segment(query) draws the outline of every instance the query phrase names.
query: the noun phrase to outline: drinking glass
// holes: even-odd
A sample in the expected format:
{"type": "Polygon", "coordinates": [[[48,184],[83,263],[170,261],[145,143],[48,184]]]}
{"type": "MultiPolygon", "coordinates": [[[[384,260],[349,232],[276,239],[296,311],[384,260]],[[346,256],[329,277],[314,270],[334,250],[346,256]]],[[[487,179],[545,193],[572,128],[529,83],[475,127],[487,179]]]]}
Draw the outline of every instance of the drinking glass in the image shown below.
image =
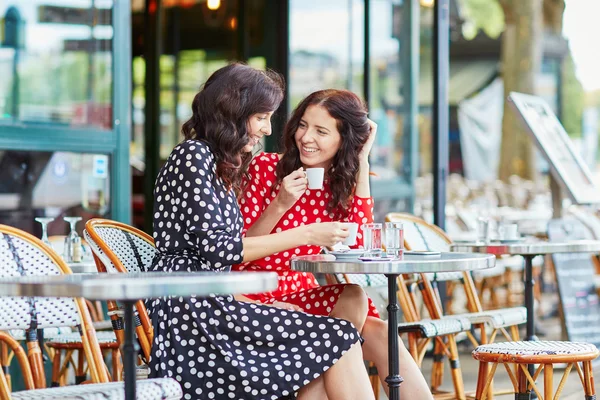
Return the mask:
{"type": "Polygon", "coordinates": [[[66,262],[75,262],[77,263],[82,261],[82,244],[81,239],[76,230],[76,225],[78,221],[83,219],[80,217],[64,217],[63,219],[70,224],[70,230],[69,234],[65,238],[64,249],[64,253],[63,257],[66,262]]]}
{"type": "Polygon", "coordinates": [[[49,240],[47,229],[48,228],[48,224],[54,220],[54,218],[50,217],[37,217],[36,216],[35,221],[39,222],[42,226],[42,232],[41,241],[47,245],[51,248],[54,248],[49,240]]]}
{"type": "Polygon", "coordinates": [[[370,257],[381,257],[382,253],[382,223],[368,223],[362,225],[363,233],[363,241],[365,253],[365,256],[370,257]]]}
{"type": "Polygon", "coordinates": [[[401,257],[403,253],[404,231],[402,222],[385,222],[385,246],[387,255],[396,258],[401,257]]]}
{"type": "Polygon", "coordinates": [[[480,216],[478,219],[477,231],[478,239],[479,242],[488,242],[490,238],[490,220],[488,217],[484,216],[480,216]]]}

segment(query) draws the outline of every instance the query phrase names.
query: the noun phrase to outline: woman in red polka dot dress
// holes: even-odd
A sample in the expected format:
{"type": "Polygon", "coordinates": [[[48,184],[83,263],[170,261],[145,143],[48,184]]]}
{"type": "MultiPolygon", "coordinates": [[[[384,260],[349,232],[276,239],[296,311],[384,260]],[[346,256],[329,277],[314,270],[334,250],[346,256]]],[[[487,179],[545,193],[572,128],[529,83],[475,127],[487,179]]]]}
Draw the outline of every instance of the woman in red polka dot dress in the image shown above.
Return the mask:
{"type": "MultiPolygon", "coordinates": [[[[373,222],[373,201],[370,195],[368,156],[375,138],[377,125],[367,118],[367,111],[361,100],[352,92],[330,89],[312,93],[298,105],[284,130],[284,154],[263,153],[254,158],[250,166],[244,192],[239,195],[240,207],[244,220],[244,233],[248,237],[275,233],[303,225],[336,221],[355,222],[360,224],[373,222]],[[325,168],[324,186],[322,190],[308,190],[305,168],[325,168]]],[[[387,323],[379,318],[379,314],[371,301],[358,286],[349,284],[319,286],[313,274],[290,270],[290,260],[293,255],[320,254],[321,247],[306,245],[247,263],[234,266],[234,270],[257,271],[277,271],[281,280],[278,289],[272,292],[245,296],[258,301],[301,310],[311,314],[335,316],[339,312],[353,310],[355,317],[350,319],[359,330],[364,338],[363,352],[365,359],[375,362],[382,382],[388,374],[387,339],[387,323]]],[[[430,399],[431,394],[420,371],[405,348],[401,345],[401,375],[409,380],[402,387],[402,391],[414,398],[430,399]]],[[[362,245],[362,233],[359,228],[356,245],[362,245]]]]}

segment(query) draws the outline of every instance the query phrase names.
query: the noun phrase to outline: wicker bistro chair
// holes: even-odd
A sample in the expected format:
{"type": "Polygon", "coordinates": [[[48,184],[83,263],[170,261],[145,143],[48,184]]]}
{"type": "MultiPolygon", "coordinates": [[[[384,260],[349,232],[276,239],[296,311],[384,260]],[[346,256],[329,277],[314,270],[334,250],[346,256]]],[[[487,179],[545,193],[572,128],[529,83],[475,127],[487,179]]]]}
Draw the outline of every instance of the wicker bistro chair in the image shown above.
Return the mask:
{"type": "MultiPolygon", "coordinates": [[[[124,223],[103,219],[91,219],[86,224],[84,235],[92,250],[98,271],[102,273],[115,273],[144,272],[144,266],[151,263],[156,251],[152,237],[141,231],[124,223]]],[[[154,335],[153,328],[143,301],[136,302],[136,333],[142,351],[142,355],[146,362],[150,360],[150,353],[154,335]]],[[[119,343],[124,343],[123,313],[115,301],[108,302],[109,314],[119,343]]]]}
{"type": "MultiPolygon", "coordinates": [[[[67,265],[60,266],[55,263],[54,259],[62,260],[56,253],[44,246],[44,250],[40,246],[41,241],[31,241],[31,237],[23,232],[13,228],[0,229],[4,236],[2,245],[6,247],[0,253],[0,262],[16,265],[22,263],[21,275],[48,275],[71,272],[67,265]],[[50,258],[50,253],[43,253],[48,250],[54,258],[50,258]],[[20,245],[15,246],[15,242],[20,245]]],[[[82,383],[87,379],[86,368],[86,355],[84,349],[85,345],[79,332],[73,332],[70,325],[61,325],[60,323],[43,329],[44,345],[53,361],[52,386],[60,386],[61,378],[65,377],[69,364],[74,365],[76,372],[76,383],[82,383]],[[64,350],[66,354],[65,361],[61,366],[61,354],[64,350]],[[78,361],[76,366],[72,358],[77,350],[78,361]]],[[[96,334],[95,339],[100,345],[101,351],[105,352],[109,351],[113,353],[113,373],[115,370],[115,360],[121,359],[115,356],[118,351],[118,344],[113,333],[104,332],[96,334]]],[[[26,341],[27,345],[31,352],[37,352],[40,347],[32,342],[38,338],[33,324],[31,329],[14,329],[9,332],[17,341],[26,341]]],[[[43,361],[41,354],[34,364],[36,380],[42,387],[46,387],[45,376],[38,376],[37,370],[43,368],[43,364],[37,364],[43,361]]],[[[12,357],[4,345],[6,350],[2,352],[1,360],[6,374],[12,357]]],[[[4,269],[0,267],[0,277],[16,276],[15,269],[9,266],[4,269]]],[[[83,305],[87,307],[86,303],[82,299],[83,305]]]]}
{"type": "MultiPolygon", "coordinates": [[[[516,307],[494,310],[483,310],[470,273],[466,272],[448,272],[450,273],[422,274],[419,287],[423,293],[425,304],[432,318],[439,318],[443,317],[441,302],[436,283],[443,281],[449,283],[449,295],[461,283],[464,289],[468,313],[454,315],[468,318],[473,325],[480,328],[480,341],[476,340],[474,336],[469,333],[469,338],[475,346],[495,341],[498,331],[502,333],[507,340],[519,340],[518,325],[526,323],[526,307],[516,307]],[[492,331],[488,339],[485,327],[490,327],[492,331]]],[[[408,250],[449,251],[451,240],[442,230],[413,215],[401,213],[391,213],[386,216],[386,221],[398,221],[404,223],[404,232],[405,246],[408,250]]]]}
{"type": "Polygon", "coordinates": [[[575,367],[583,386],[586,400],[596,400],[592,366],[592,361],[598,357],[599,353],[598,349],[592,344],[576,342],[544,341],[522,341],[520,342],[507,342],[483,345],[473,351],[473,357],[480,361],[476,396],[476,400],[485,400],[498,365],[503,364],[513,385],[516,399],[529,399],[532,389],[540,400],[558,399],[565,384],[570,371],[575,367]],[[568,363],[554,395],[553,372],[553,365],[559,363],[568,363]],[[536,384],[536,380],[543,371],[544,375],[544,396],[536,384]],[[539,364],[532,377],[528,369],[528,365],[539,364]]]}
{"type": "MultiPolygon", "coordinates": [[[[79,337],[79,348],[87,360],[90,374],[93,382],[108,382],[108,377],[96,335],[91,323],[90,315],[84,300],[80,298],[73,299],[9,297],[11,298],[0,298],[0,331],[19,329],[25,330],[29,361],[31,365],[34,384],[36,388],[45,388],[46,384],[43,367],[42,352],[37,339],[37,329],[76,326],[79,337]]],[[[0,225],[0,276],[5,277],[67,274],[72,271],[58,255],[38,239],[27,233],[12,227],[0,225]]],[[[15,353],[17,341],[8,334],[3,334],[4,342],[15,353]]]]}
{"type": "MultiPolygon", "coordinates": [[[[2,398],[2,400],[6,399],[19,400],[79,400],[123,400],[125,399],[123,382],[111,382],[113,383],[85,385],[74,387],[68,387],[15,392],[11,397],[2,398]]],[[[152,400],[178,400],[182,398],[183,394],[179,383],[173,379],[169,378],[156,378],[137,382],[137,399],[152,400]]]]}
{"type": "MultiPolygon", "coordinates": [[[[103,383],[46,389],[35,389],[34,379],[26,353],[11,336],[4,332],[0,332],[0,340],[10,345],[22,369],[26,390],[17,392],[11,393],[9,382],[6,375],[0,370],[0,400],[49,400],[53,399],[60,400],[125,400],[123,382],[111,383],[103,383]]],[[[141,381],[137,383],[137,398],[147,400],[177,400],[182,398],[183,394],[178,382],[170,378],[159,378],[141,381]]]]}

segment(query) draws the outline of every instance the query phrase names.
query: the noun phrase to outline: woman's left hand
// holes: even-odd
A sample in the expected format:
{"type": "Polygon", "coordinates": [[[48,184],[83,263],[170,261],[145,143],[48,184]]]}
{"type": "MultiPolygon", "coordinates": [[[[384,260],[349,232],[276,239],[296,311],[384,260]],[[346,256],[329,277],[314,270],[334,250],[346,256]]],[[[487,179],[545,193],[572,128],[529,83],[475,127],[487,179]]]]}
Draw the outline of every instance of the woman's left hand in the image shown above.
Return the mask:
{"type": "Polygon", "coordinates": [[[368,162],[368,158],[376,137],[377,129],[377,124],[368,118],[368,122],[370,127],[370,131],[369,136],[362,148],[358,159],[362,162],[368,162]]]}

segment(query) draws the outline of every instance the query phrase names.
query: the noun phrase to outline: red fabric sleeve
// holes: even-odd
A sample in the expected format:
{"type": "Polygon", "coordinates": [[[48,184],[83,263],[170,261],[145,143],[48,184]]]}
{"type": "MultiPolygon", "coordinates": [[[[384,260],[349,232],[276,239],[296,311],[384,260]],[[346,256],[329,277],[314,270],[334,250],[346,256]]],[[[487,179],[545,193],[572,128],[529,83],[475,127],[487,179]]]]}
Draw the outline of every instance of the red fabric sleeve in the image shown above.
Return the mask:
{"type": "Polygon", "coordinates": [[[252,160],[249,167],[248,176],[244,179],[242,187],[244,189],[239,198],[239,203],[244,223],[243,234],[255,223],[266,208],[270,202],[270,198],[275,180],[274,163],[270,154],[266,153],[261,153],[252,160]]]}

